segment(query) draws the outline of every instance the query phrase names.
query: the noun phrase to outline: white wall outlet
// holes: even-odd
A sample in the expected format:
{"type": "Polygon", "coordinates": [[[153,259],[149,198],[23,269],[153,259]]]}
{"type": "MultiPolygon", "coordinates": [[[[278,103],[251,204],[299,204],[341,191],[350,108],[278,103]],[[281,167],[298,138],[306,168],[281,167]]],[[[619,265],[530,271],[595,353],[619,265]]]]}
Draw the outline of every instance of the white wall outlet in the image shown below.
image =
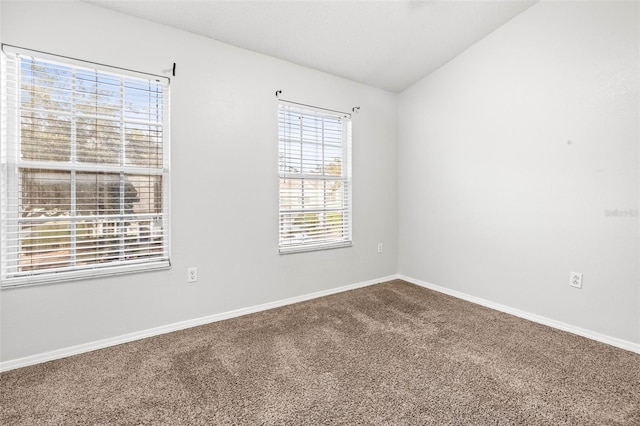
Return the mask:
{"type": "Polygon", "coordinates": [[[378,253],[383,253],[383,243],[378,243],[377,250],[378,253]]]}
{"type": "Polygon", "coordinates": [[[583,273],[571,272],[570,275],[570,280],[569,285],[576,288],[582,288],[582,279],[583,273]]]}
{"type": "Polygon", "coordinates": [[[187,281],[187,282],[191,283],[192,282],[197,282],[198,278],[197,277],[197,267],[190,267],[192,268],[188,268],[187,281]]]}

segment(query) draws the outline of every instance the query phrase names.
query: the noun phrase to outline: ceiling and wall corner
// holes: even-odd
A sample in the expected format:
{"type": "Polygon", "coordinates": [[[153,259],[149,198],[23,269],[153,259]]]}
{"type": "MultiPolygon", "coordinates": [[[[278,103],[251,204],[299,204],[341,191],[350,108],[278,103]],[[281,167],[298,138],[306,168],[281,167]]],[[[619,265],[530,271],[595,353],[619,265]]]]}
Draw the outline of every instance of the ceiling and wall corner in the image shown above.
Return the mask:
{"type": "Polygon", "coordinates": [[[318,70],[397,93],[402,91],[441,66],[499,27],[537,2],[516,0],[504,1],[454,1],[450,0],[418,1],[201,1],[194,0],[146,1],[84,0],[129,15],[166,25],[318,70]]]}

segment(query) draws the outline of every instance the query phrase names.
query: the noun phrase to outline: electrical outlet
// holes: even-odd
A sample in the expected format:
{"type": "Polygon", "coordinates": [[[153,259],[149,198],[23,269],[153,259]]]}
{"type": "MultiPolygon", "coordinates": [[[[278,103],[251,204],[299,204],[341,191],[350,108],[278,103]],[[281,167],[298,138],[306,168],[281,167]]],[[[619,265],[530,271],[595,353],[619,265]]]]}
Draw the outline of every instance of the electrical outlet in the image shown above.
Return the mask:
{"type": "Polygon", "coordinates": [[[187,282],[191,283],[193,282],[197,282],[198,278],[197,277],[197,267],[190,267],[192,268],[188,268],[187,281],[187,282]]]}
{"type": "Polygon", "coordinates": [[[383,243],[378,243],[377,250],[378,253],[383,253],[383,243]]]}
{"type": "Polygon", "coordinates": [[[570,280],[569,285],[576,288],[582,288],[582,273],[572,272],[570,274],[570,280]]]}

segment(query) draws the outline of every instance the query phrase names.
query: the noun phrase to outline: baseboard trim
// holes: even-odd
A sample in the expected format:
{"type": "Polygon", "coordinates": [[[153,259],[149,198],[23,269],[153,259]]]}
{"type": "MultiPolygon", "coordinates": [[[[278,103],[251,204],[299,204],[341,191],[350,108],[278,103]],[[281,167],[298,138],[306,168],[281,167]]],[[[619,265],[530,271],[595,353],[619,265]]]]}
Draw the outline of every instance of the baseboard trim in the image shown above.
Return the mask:
{"type": "Polygon", "coordinates": [[[515,316],[548,326],[597,341],[616,347],[640,354],[640,345],[632,342],[606,335],[541,316],[487,300],[473,296],[468,294],[399,274],[397,278],[416,285],[445,294],[515,316]]]}
{"type": "Polygon", "coordinates": [[[399,274],[384,277],[280,300],[175,323],[140,331],[56,350],[8,361],[0,362],[0,372],[11,370],[84,353],[142,339],[185,329],[280,307],[360,288],[396,279],[400,279],[413,284],[499,311],[578,335],[616,347],[640,354],[640,344],[638,344],[578,327],[480,298],[468,294],[399,274]]]}
{"type": "Polygon", "coordinates": [[[0,362],[0,372],[6,371],[68,357],[142,339],[228,319],[276,308],[322,297],[397,279],[399,275],[388,276],[331,289],[316,292],[230,311],[175,323],[105,339],[64,348],[8,361],[0,362]]]}

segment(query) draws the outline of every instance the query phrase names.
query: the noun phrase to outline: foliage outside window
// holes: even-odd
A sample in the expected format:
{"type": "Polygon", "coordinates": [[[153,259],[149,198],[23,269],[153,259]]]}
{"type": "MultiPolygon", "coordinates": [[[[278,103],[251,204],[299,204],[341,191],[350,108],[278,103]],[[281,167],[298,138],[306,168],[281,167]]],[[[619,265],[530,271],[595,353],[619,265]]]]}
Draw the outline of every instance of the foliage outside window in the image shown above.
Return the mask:
{"type": "Polygon", "coordinates": [[[279,207],[279,247],[281,253],[286,253],[349,246],[352,240],[351,233],[351,121],[347,115],[281,101],[279,105],[279,166],[280,174],[279,207]]]}
{"type": "Polygon", "coordinates": [[[2,145],[1,236],[2,259],[1,278],[3,287],[46,281],[52,281],[165,267],[169,266],[168,166],[168,83],[165,79],[145,76],[64,60],[35,56],[28,52],[3,53],[2,106],[2,145]]]}

